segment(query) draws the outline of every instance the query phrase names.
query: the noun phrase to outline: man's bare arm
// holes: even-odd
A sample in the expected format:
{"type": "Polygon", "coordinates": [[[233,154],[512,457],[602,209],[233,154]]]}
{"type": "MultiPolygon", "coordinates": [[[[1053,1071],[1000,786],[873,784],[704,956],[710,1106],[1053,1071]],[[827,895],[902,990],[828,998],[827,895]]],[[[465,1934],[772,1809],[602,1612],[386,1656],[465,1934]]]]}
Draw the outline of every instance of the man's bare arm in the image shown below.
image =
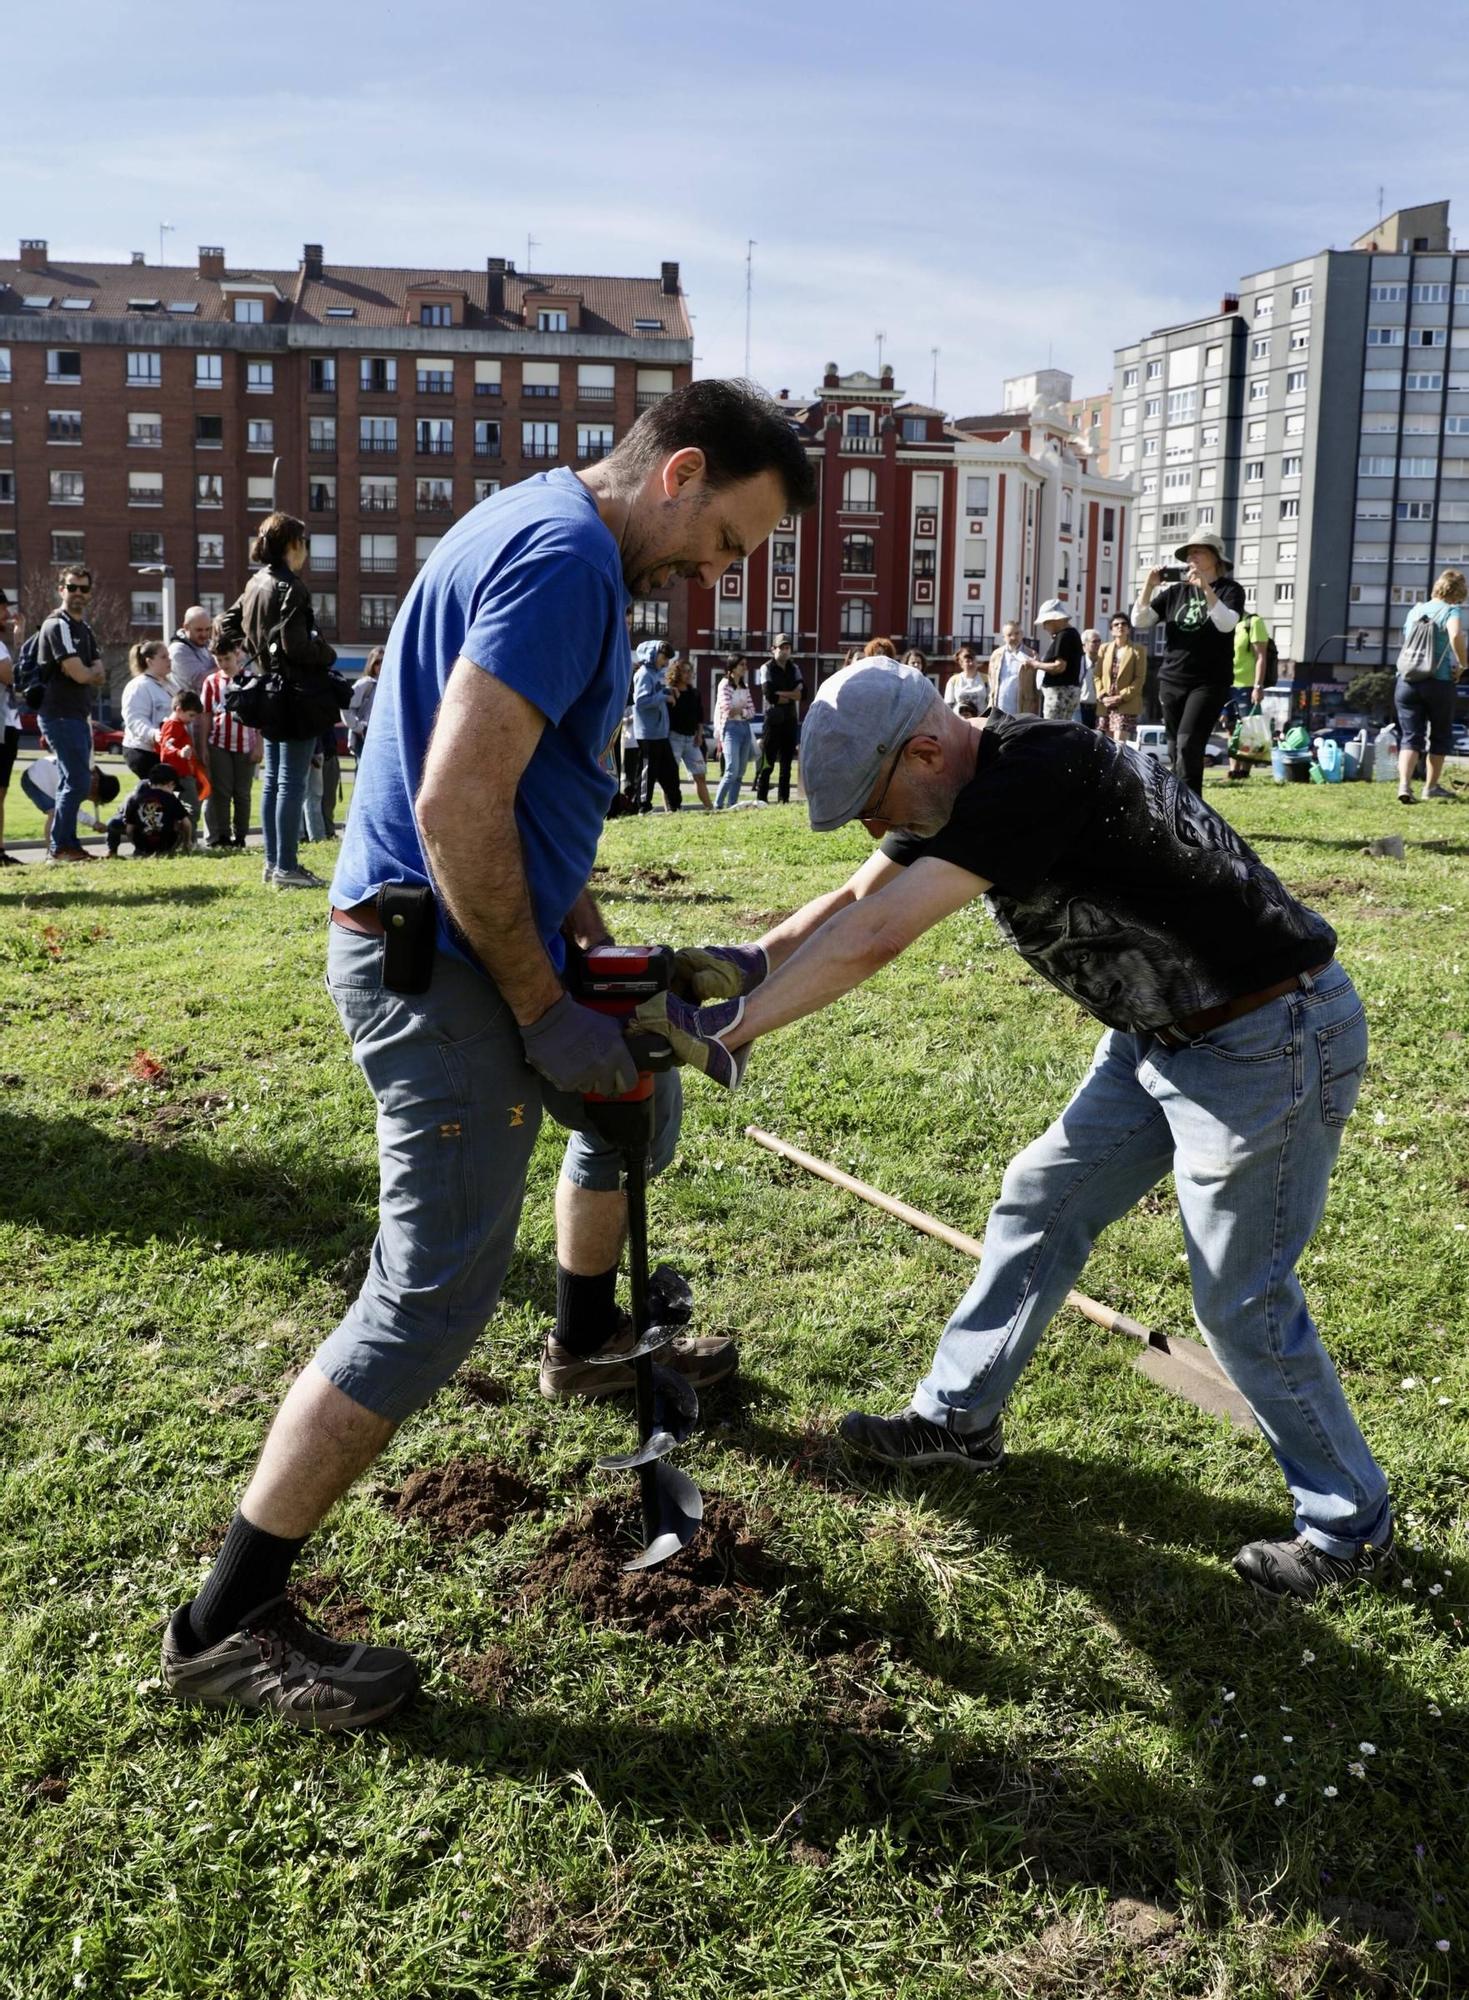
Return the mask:
{"type": "Polygon", "coordinates": [[[912,865],[876,893],[855,901],[821,926],[787,962],[748,997],[740,1021],[720,1038],[730,1050],[825,1007],[881,969],[936,923],[981,895],[991,885],[968,871],[930,857],[912,865]]]}
{"type": "Polygon", "coordinates": [[[562,935],[583,951],[614,942],[612,936],[589,889],[584,889],[561,925],[562,935]]]}
{"type": "Polygon", "coordinates": [[[97,685],[103,682],[106,676],[105,666],[100,659],[89,666],[76,655],[68,655],[58,663],[62,674],[75,682],[85,685],[97,685]]]}
{"type": "Polygon", "coordinates": [[[545,718],[528,700],[470,661],[460,657],[451,673],[430,740],[415,812],[435,888],[522,1027],[532,1024],[561,999],[564,991],[541,942],[533,914],[515,815],[516,791],[545,726],[545,718]]]}
{"type": "Polygon", "coordinates": [[[871,855],[847,882],[837,889],[814,899],[769,931],[760,941],[771,971],[783,964],[819,929],[842,910],[874,893],[901,871],[878,850],[871,855]]]}

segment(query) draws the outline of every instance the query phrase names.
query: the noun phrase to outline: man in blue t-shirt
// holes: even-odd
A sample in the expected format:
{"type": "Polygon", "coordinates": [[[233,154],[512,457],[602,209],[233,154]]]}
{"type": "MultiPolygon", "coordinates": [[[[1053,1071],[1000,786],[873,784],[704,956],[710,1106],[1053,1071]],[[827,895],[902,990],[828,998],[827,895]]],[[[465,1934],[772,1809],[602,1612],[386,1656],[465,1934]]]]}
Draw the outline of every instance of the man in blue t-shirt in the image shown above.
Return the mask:
{"type": "MultiPolygon", "coordinates": [[[[618,1153],[582,1126],[586,1094],[619,1095],[637,1076],[620,1023],[579,1004],[563,983],[568,951],[609,941],[587,885],[614,782],[604,761],[626,703],[630,669],[626,606],[688,576],[708,587],[766,538],[782,515],[811,505],[815,482],[802,445],[780,412],[741,385],[704,380],[674,392],[641,417],[608,457],[579,475],[564,467],[518,484],[476,508],[442,539],[409,592],[389,640],[332,897],[328,984],[378,1108],[380,1227],[359,1297],[288,1392],[209,1578],[171,1618],[163,1644],[163,1685],[184,1701],[264,1708],[305,1727],[357,1727],[392,1713],[417,1684],[413,1659],[394,1648],[337,1646],[291,1609],[284,1594],[294,1557],[324,1515],[464,1358],[492,1313],[514,1248],[528,1163],[544,1108],[572,1129],[557,1192],[557,1313],[540,1374],[545,1395],[602,1394],[631,1387],[631,1366],[590,1364],[586,1356],[633,1344],[614,1294],[626,1219],[618,1153]],[[431,895],[437,943],[403,978],[385,947],[381,892],[391,921],[416,887],[431,895]]],[[[763,954],[738,948],[678,955],[685,997],[738,996],[765,975],[763,954]]],[[[659,1355],[701,1383],[733,1372],[732,1342],[683,1340],[659,1355]]],[[[653,1170],[671,1159],[680,1120],[677,1078],[659,1076],[653,1170]]],[[[712,1042],[704,1050],[709,1073],[730,1082],[730,1059],[712,1042]]]]}

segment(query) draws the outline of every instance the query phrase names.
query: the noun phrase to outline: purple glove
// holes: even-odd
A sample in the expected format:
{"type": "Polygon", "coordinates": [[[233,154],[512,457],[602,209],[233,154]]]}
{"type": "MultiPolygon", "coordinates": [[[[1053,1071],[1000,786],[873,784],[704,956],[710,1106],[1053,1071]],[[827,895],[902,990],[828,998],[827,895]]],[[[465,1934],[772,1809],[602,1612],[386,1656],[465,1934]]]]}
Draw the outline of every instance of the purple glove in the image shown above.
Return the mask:
{"type": "Polygon", "coordinates": [[[699,1008],[665,991],[640,1004],[629,1024],[630,1031],[659,1037],[672,1047],[677,1064],[696,1067],[723,1088],[734,1090],[742,1078],[748,1057],[748,1045],[731,1053],[720,1038],[740,1021],[745,1007],[742,997],[699,1008]]]}
{"type": "Polygon", "coordinates": [[[750,993],[768,976],[769,966],[764,949],[758,945],[736,945],[724,947],[685,948],[675,952],[672,984],[673,992],[685,1001],[703,1002],[734,999],[750,993]]]}
{"type": "Polygon", "coordinates": [[[557,1088],[576,1094],[615,1097],[631,1091],[637,1083],[637,1064],[623,1037],[623,1021],[583,1006],[566,993],[535,1022],[520,1029],[526,1056],[532,1067],[557,1088]]]}

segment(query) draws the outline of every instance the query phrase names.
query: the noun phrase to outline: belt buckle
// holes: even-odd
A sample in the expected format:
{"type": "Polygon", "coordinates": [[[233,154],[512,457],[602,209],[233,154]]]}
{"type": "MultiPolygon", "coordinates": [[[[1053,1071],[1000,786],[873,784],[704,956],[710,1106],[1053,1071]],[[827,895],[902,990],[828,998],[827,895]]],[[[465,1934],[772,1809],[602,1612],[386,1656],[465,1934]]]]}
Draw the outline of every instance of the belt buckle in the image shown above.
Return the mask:
{"type": "Polygon", "coordinates": [[[1152,1031],[1156,1039],[1160,1040],[1168,1049],[1179,1050],[1189,1046],[1189,1039],[1172,1022],[1156,1028],[1152,1031]]]}

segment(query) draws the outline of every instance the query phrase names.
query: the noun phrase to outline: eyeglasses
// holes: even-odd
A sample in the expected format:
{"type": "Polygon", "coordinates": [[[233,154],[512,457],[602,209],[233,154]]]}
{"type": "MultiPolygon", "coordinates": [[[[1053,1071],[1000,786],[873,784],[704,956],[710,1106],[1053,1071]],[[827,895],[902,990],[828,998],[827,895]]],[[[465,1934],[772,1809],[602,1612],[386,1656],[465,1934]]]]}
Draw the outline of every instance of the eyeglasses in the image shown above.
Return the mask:
{"type": "Polygon", "coordinates": [[[882,810],[895,775],[908,739],[906,739],[897,748],[885,782],[876,803],[872,808],[864,810],[857,816],[862,823],[878,819],[885,825],[892,824],[884,819],[882,810]]]}

